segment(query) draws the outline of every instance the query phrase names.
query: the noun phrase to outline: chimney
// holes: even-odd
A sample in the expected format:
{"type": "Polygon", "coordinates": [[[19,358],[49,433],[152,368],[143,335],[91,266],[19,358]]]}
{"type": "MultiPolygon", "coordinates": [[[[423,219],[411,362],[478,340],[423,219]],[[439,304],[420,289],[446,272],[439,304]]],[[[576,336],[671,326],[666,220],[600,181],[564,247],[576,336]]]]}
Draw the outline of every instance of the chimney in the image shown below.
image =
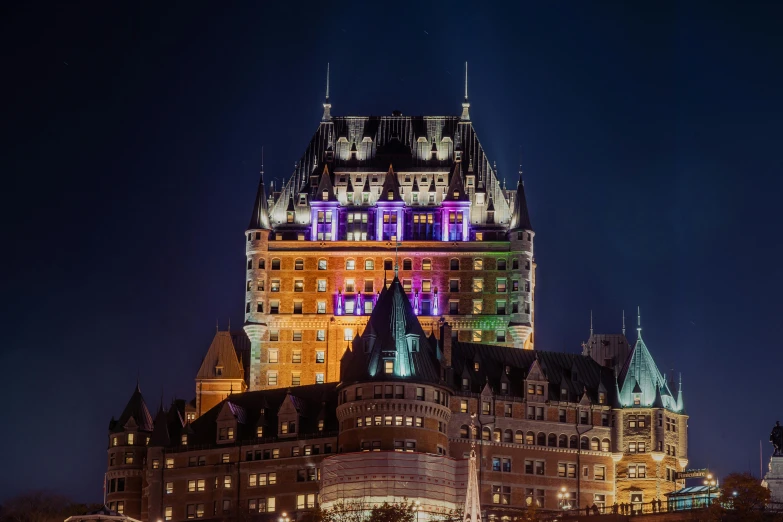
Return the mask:
{"type": "Polygon", "coordinates": [[[445,368],[452,368],[452,329],[448,322],[444,322],[442,328],[441,335],[441,339],[443,355],[443,359],[442,366],[445,368]]]}

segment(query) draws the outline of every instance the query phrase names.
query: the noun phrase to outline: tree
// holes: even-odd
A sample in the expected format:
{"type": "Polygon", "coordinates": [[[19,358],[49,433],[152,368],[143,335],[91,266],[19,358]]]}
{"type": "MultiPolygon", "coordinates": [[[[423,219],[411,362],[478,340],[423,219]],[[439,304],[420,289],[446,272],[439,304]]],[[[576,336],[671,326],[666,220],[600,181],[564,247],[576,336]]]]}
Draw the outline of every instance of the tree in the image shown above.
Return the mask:
{"type": "Polygon", "coordinates": [[[369,518],[370,522],[414,522],[415,518],[415,513],[413,509],[413,504],[407,502],[391,504],[385,502],[380,506],[376,506],[371,510],[369,518]]]}
{"type": "Polygon", "coordinates": [[[724,501],[733,504],[733,509],[739,513],[746,513],[764,510],[767,504],[770,500],[770,494],[769,490],[761,485],[758,480],[749,473],[732,473],[725,477],[722,488],[724,501]]]}
{"type": "Polygon", "coordinates": [[[62,522],[66,518],[100,508],[101,504],[90,505],[70,502],[66,497],[45,491],[33,491],[16,496],[8,500],[0,513],[0,522],[62,522]]]}

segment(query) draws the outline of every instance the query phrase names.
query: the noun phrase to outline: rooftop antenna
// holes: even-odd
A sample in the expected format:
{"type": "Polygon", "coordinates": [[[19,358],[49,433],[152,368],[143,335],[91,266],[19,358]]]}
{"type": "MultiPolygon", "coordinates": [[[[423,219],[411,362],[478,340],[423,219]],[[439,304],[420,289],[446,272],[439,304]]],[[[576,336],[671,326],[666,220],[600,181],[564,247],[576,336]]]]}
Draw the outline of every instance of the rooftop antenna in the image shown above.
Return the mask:
{"type": "Polygon", "coordinates": [[[626,332],[625,319],[624,309],[623,308],[622,315],[622,333],[624,336],[626,332]]]}
{"type": "Polygon", "coordinates": [[[262,144],[262,153],[261,170],[261,174],[265,173],[264,172],[264,147],[262,144]]]}

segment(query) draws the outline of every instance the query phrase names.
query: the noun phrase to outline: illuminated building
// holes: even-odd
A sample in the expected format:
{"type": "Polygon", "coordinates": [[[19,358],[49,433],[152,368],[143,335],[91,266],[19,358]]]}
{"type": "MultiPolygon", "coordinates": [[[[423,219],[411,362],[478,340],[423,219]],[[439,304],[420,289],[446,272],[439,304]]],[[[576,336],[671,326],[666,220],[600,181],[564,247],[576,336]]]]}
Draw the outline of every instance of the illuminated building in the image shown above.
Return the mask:
{"type": "Polygon", "coordinates": [[[534,239],[521,180],[514,191],[504,191],[472,128],[466,94],[461,117],[332,117],[328,95],[319,127],[286,186],[267,195],[262,173],[246,238],[245,334],[217,331],[196,377],[196,400],[159,407],[154,421],[137,386],[121,416],[109,424],[107,498],[109,507],[144,521],[179,521],[191,518],[277,520],[284,511],[294,520],[306,520],[318,505],[329,507],[339,499],[374,503],[405,498],[419,502],[421,519],[468,504],[501,521],[526,509],[561,510],[658,499],[677,488],[673,474],[687,464],[687,423],[680,389],[675,397],[640,337],[632,349],[624,335],[591,335],[582,354],[533,350],[534,239]],[[476,451],[476,482],[468,480],[471,451],[476,451]]]}

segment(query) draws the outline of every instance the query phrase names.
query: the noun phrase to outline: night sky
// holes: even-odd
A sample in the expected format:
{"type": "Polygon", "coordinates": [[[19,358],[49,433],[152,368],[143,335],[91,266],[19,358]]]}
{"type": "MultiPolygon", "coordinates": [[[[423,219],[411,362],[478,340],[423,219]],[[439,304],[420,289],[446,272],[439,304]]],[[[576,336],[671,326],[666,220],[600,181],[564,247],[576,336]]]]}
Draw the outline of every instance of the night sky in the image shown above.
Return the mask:
{"type": "Polygon", "coordinates": [[[537,245],[536,345],[539,349],[577,352],[588,335],[591,308],[597,332],[619,332],[623,308],[631,324],[641,305],[644,338],[662,372],[682,372],[689,421],[690,467],[709,466],[720,475],[747,470],[759,474],[759,440],[763,441],[765,467],[771,448],[766,438],[781,412],[781,254],[779,203],[783,194],[780,147],[783,141],[782,4],[595,2],[530,2],[514,10],[487,7],[490,2],[455,3],[323,2],[295,6],[290,2],[255,2],[232,8],[204,7],[188,2],[168,7],[111,2],[5,5],[0,13],[3,88],[2,191],[2,294],[0,500],[26,490],[45,487],[81,501],[101,501],[108,420],[120,414],[140,375],[141,389],[153,414],[161,398],[193,398],[195,374],[219,322],[241,326],[244,296],[244,232],[254,198],[263,145],[267,180],[287,178],[319,124],[327,61],[332,65],[331,97],[334,115],[460,114],[463,61],[469,61],[471,115],[483,146],[511,186],[515,186],[520,155],[537,245]]]}

